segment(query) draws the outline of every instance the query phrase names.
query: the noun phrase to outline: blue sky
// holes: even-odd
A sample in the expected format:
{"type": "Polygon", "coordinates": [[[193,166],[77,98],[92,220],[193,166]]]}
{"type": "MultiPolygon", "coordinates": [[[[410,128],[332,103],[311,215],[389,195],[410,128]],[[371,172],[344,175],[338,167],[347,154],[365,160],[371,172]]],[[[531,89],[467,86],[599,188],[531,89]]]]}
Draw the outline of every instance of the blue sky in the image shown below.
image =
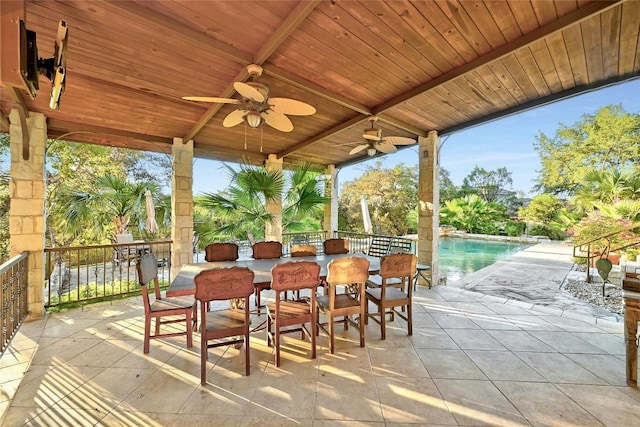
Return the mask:
{"type": "MultiPolygon", "coordinates": [[[[640,78],[629,82],[612,86],[533,109],[522,113],[454,133],[442,138],[440,165],[449,171],[453,183],[458,186],[476,165],[487,170],[494,170],[503,166],[512,173],[513,189],[532,196],[531,190],[540,166],[539,158],[533,147],[535,136],[542,132],[549,136],[554,135],[559,123],[571,125],[581,120],[584,114],[591,114],[608,104],[620,105],[629,113],[640,113],[640,78]]],[[[197,159],[194,164],[194,194],[217,191],[227,187],[228,179],[219,162],[201,159],[197,159]],[[221,173],[220,179],[213,183],[211,177],[221,173]]],[[[417,164],[417,153],[413,147],[379,159],[386,168],[402,163],[409,166],[417,164]]],[[[358,178],[363,172],[367,165],[372,165],[377,160],[372,160],[342,169],[338,175],[340,184],[358,178]]]]}

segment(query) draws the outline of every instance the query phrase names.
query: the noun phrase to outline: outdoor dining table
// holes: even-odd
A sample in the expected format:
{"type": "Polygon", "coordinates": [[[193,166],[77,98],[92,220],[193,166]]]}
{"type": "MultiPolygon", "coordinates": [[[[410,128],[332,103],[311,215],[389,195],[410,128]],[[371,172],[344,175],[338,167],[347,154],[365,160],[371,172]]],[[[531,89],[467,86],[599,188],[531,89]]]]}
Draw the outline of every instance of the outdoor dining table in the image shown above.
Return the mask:
{"type": "Polygon", "coordinates": [[[276,264],[289,261],[312,261],[318,263],[321,268],[320,274],[321,278],[326,278],[327,274],[327,267],[330,261],[341,258],[354,256],[361,257],[368,259],[370,263],[369,271],[371,275],[378,272],[380,268],[380,258],[360,254],[346,253],[348,254],[322,255],[305,257],[265,259],[240,259],[235,261],[213,262],[185,264],[173,280],[166,292],[167,297],[171,297],[189,295],[193,295],[195,291],[194,277],[202,271],[215,268],[234,267],[246,267],[250,269],[254,272],[254,286],[257,292],[270,288],[271,278],[271,270],[276,264]]]}

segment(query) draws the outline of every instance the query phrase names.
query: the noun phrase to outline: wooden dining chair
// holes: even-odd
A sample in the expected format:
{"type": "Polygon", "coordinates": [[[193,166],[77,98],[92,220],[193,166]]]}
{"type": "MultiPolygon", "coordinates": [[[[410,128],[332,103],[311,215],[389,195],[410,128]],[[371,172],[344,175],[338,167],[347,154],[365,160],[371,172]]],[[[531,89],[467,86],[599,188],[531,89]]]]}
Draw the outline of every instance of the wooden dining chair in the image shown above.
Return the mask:
{"type": "Polygon", "coordinates": [[[234,243],[213,243],[205,246],[205,259],[207,262],[228,261],[234,261],[238,259],[238,255],[239,249],[238,245],[234,243]]]}
{"type": "Polygon", "coordinates": [[[397,314],[408,323],[408,335],[412,335],[412,279],[416,273],[417,257],[412,254],[393,254],[382,257],[380,265],[380,274],[381,280],[380,287],[366,288],[365,295],[366,300],[365,307],[365,324],[369,318],[380,324],[382,341],[386,338],[386,316],[389,315],[392,322],[397,314]],[[374,303],[378,308],[378,312],[370,315],[368,302],[374,303]],[[402,307],[406,309],[406,313],[397,311],[396,307],[402,307]],[[401,288],[396,282],[400,282],[401,288]]]}
{"type": "Polygon", "coordinates": [[[291,248],[291,257],[298,257],[317,256],[317,250],[315,246],[311,245],[293,245],[291,248]]]}
{"type": "Polygon", "coordinates": [[[280,334],[301,331],[301,338],[304,339],[305,334],[309,337],[311,344],[311,358],[316,359],[316,300],[315,289],[320,282],[320,265],[310,261],[291,261],[278,264],[271,269],[272,276],[271,287],[275,294],[275,301],[267,306],[268,315],[267,320],[267,342],[269,346],[274,345],[276,366],[280,367],[280,334]],[[283,293],[287,291],[294,291],[304,289],[311,289],[311,298],[289,300],[283,299],[283,293]],[[309,329],[304,325],[308,323],[309,329]],[[291,326],[299,326],[292,329],[291,326]]]}
{"type": "Polygon", "coordinates": [[[201,340],[201,384],[205,386],[208,354],[208,348],[245,343],[245,376],[250,375],[250,355],[249,332],[250,323],[249,302],[249,297],[253,292],[253,286],[254,272],[245,267],[230,267],[205,270],[196,275],[194,279],[195,285],[195,299],[200,302],[201,312],[201,322],[200,326],[201,340]],[[228,300],[231,299],[244,299],[244,304],[242,308],[235,308],[207,311],[206,306],[213,301],[228,300]],[[209,344],[209,340],[218,340],[231,337],[235,338],[209,344]]]}
{"type": "MultiPolygon", "coordinates": [[[[252,245],[252,255],[254,259],[272,259],[281,258],[283,254],[281,243],[276,241],[268,241],[264,242],[258,242],[252,245]]],[[[255,303],[259,314],[261,306],[261,291],[269,288],[269,284],[256,284],[255,289],[255,303]]]]}
{"type": "MultiPolygon", "coordinates": [[[[292,258],[303,257],[312,257],[317,255],[317,250],[315,246],[311,245],[299,245],[292,245],[290,254],[292,258]]],[[[300,292],[299,290],[295,292],[296,298],[300,298],[300,292]]],[[[285,291],[285,298],[287,297],[287,293],[285,291]]]]}
{"type": "Polygon", "coordinates": [[[358,257],[347,257],[332,260],[328,265],[328,272],[326,280],[327,286],[325,295],[316,297],[318,312],[316,321],[319,328],[329,335],[330,351],[333,355],[335,349],[335,317],[344,317],[344,329],[347,330],[349,323],[358,328],[360,337],[360,347],[364,347],[365,343],[365,284],[369,275],[369,262],[366,258],[358,257]],[[320,321],[320,312],[327,317],[328,331],[320,321]],[[338,287],[344,287],[346,291],[338,294],[338,287]],[[353,316],[358,316],[357,322],[353,316]]]}
{"type": "Polygon", "coordinates": [[[339,254],[345,254],[349,252],[349,247],[347,239],[340,239],[334,238],[336,239],[326,239],[323,243],[324,254],[328,255],[339,254]]]}
{"type": "Polygon", "coordinates": [[[158,272],[157,259],[154,254],[150,253],[142,256],[136,266],[143,299],[145,314],[145,325],[143,353],[149,353],[150,339],[154,339],[168,337],[186,335],[187,339],[187,346],[192,348],[192,330],[197,321],[197,314],[196,303],[193,297],[189,296],[180,297],[162,298],[158,281],[158,272]],[[161,333],[160,330],[161,325],[171,324],[180,322],[186,322],[186,330],[183,332],[161,333]],[[153,282],[155,300],[154,298],[153,302],[149,296],[148,285],[153,282]],[[151,320],[155,319],[155,333],[151,336],[151,320]],[[166,317],[171,317],[167,320],[162,319],[166,317]],[[176,319],[175,316],[184,316],[176,319]]]}

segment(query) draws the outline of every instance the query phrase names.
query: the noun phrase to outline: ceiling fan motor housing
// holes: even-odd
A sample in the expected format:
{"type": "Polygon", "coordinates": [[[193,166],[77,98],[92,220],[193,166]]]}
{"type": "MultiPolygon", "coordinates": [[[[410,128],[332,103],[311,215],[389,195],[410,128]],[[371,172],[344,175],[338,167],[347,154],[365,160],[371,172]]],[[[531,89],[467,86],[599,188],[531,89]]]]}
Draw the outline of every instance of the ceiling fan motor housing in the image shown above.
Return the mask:
{"type": "Polygon", "coordinates": [[[371,128],[365,130],[363,136],[365,139],[372,140],[380,140],[381,138],[381,129],[377,128],[371,128]]]}

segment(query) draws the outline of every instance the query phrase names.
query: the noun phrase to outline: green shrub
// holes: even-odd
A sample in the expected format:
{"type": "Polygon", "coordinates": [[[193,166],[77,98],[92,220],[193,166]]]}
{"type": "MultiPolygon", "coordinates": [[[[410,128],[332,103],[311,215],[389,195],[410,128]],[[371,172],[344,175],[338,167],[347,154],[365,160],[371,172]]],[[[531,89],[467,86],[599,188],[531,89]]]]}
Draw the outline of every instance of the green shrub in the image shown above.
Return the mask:
{"type": "Polygon", "coordinates": [[[542,224],[536,224],[529,228],[529,235],[536,236],[544,236],[548,237],[553,240],[562,240],[565,238],[565,234],[562,230],[558,230],[548,225],[542,224]]]}
{"type": "Polygon", "coordinates": [[[526,223],[519,221],[506,221],[504,228],[504,233],[508,236],[517,237],[515,236],[520,236],[524,234],[526,229],[526,223]]]}

